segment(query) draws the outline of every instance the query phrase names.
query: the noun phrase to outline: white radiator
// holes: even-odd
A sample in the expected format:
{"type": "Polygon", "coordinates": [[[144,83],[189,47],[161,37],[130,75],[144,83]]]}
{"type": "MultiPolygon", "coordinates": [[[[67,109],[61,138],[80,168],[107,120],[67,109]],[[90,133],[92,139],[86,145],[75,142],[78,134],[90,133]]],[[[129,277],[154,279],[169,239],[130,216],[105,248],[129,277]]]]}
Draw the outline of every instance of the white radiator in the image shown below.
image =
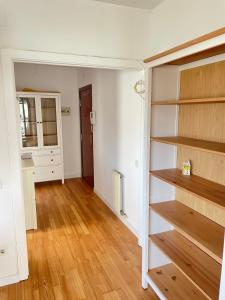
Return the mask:
{"type": "Polygon", "coordinates": [[[123,175],[119,172],[117,170],[113,170],[112,176],[113,184],[113,207],[117,214],[120,214],[124,216],[126,215],[124,211],[123,194],[123,175]]]}

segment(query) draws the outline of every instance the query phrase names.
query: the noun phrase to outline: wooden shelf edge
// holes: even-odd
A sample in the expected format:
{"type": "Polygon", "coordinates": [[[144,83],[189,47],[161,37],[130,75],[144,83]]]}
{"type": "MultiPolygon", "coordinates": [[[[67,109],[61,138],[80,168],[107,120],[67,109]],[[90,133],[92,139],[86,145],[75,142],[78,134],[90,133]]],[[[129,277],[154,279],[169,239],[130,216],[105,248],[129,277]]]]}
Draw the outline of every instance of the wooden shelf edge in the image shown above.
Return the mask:
{"type": "Polygon", "coordinates": [[[153,176],[184,191],[189,193],[220,208],[221,209],[225,209],[225,187],[221,184],[217,183],[196,175],[184,176],[180,169],[173,168],[175,169],[167,169],[150,171],[149,173],[153,176]]]}
{"type": "Polygon", "coordinates": [[[225,27],[223,27],[216,30],[203,35],[196,38],[183,43],[179,45],[156,54],[148,58],[144,59],[144,63],[148,63],[155,60],[173,53],[178,51],[200,43],[208,40],[221,35],[225,33],[225,27]]]}
{"type": "Polygon", "coordinates": [[[208,98],[190,99],[175,100],[175,99],[168,100],[152,101],[151,104],[152,106],[161,105],[182,105],[195,104],[220,103],[224,103],[225,101],[225,97],[216,97],[214,98],[208,98]]]}
{"type": "Polygon", "coordinates": [[[190,208],[175,200],[176,201],[170,201],[161,203],[151,204],[150,207],[152,210],[174,227],[175,230],[192,243],[217,262],[217,263],[222,264],[223,246],[224,230],[221,226],[207,218],[201,215],[190,208]],[[217,242],[217,245],[212,246],[210,240],[204,238],[195,230],[187,230],[185,222],[181,224],[181,222],[175,215],[170,215],[173,217],[168,217],[168,211],[165,215],[165,210],[171,209],[171,205],[179,205],[178,209],[181,207],[185,208],[186,212],[182,210],[178,210],[178,214],[182,213],[185,217],[188,213],[196,218],[191,220],[192,224],[197,228],[200,227],[199,233],[204,227],[209,233],[213,231],[213,233],[220,241],[220,243],[217,242]]]}
{"type": "Polygon", "coordinates": [[[168,264],[163,266],[149,270],[148,275],[151,284],[152,281],[156,287],[157,287],[165,298],[161,299],[174,300],[204,300],[209,299],[199,291],[176,267],[176,266],[172,264],[168,264]]]}
{"type": "Polygon", "coordinates": [[[196,150],[196,149],[202,151],[210,153],[213,153],[221,155],[225,155],[225,143],[214,142],[210,141],[203,140],[190,138],[179,136],[171,136],[167,137],[151,137],[151,141],[172,145],[188,148],[196,150]]]}
{"type": "Polygon", "coordinates": [[[209,299],[217,300],[219,296],[219,292],[221,269],[221,265],[209,256],[194,244],[180,234],[174,230],[170,231],[157,234],[149,235],[149,239],[154,243],[159,250],[163,252],[166,257],[170,259],[181,272],[209,299]]]}

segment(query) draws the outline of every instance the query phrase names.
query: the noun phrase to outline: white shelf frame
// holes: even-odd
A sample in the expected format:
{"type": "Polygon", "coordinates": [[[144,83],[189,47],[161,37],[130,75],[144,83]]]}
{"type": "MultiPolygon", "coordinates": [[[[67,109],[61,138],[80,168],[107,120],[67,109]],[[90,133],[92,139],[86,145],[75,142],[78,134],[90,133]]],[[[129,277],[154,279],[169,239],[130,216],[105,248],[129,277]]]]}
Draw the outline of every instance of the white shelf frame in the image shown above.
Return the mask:
{"type": "MultiPolygon", "coordinates": [[[[143,236],[142,263],[142,286],[145,290],[149,284],[161,300],[165,300],[167,299],[160,290],[157,286],[151,279],[148,274],[148,270],[153,267],[155,267],[153,262],[151,264],[150,257],[150,251],[151,253],[149,238],[149,224],[151,221],[149,205],[150,203],[150,197],[149,172],[146,172],[146,170],[150,164],[151,157],[152,151],[152,147],[150,141],[145,142],[145,152],[147,148],[147,153],[145,153],[143,163],[146,164],[143,168],[144,170],[144,178],[143,183],[145,186],[144,190],[143,209],[143,226],[142,230],[143,236]]],[[[145,69],[146,91],[146,95],[145,132],[145,137],[150,140],[151,132],[151,124],[152,120],[151,115],[153,107],[151,105],[152,99],[151,95],[152,91],[152,76],[153,68],[158,66],[162,64],[176,59],[180,57],[185,56],[184,53],[189,53],[191,54],[197,52],[198,49],[206,49],[212,46],[215,41],[219,41],[223,40],[223,43],[225,43],[225,35],[222,36],[203,43],[200,45],[193,46],[186,50],[178,51],[178,52],[152,62],[147,65],[145,69]]],[[[182,66],[177,66],[179,72],[186,69],[200,65],[208,64],[212,58],[212,62],[220,61],[225,59],[225,54],[219,55],[209,59],[204,59],[194,63],[182,66]]],[[[220,283],[219,300],[225,300],[225,246],[223,252],[222,269],[220,283]]],[[[176,105],[177,113],[177,128],[178,130],[178,125],[179,105],[176,105]]],[[[177,91],[179,91],[179,81],[178,79],[177,87],[177,91]]],[[[152,251],[158,251],[159,254],[161,251],[156,249],[152,251]]],[[[161,265],[164,265],[163,260],[161,265]]],[[[158,216],[160,221],[161,217],[158,216]]],[[[225,241],[225,235],[224,238],[225,241]]]]}

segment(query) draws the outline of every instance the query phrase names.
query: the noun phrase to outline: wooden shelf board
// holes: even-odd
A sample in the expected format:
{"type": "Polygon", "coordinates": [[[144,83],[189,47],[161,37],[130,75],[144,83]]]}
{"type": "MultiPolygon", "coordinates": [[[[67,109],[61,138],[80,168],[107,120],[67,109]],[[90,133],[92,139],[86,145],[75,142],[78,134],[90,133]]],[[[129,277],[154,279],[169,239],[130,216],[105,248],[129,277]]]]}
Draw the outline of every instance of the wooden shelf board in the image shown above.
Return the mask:
{"type": "Polygon", "coordinates": [[[167,265],[149,270],[148,275],[149,277],[160,290],[167,300],[172,300],[204,300],[209,298],[204,295],[184,276],[182,272],[179,271],[174,264],[167,264],[167,265]]]}
{"type": "Polygon", "coordinates": [[[162,180],[172,185],[185,191],[189,192],[202,199],[208,201],[221,208],[225,210],[225,186],[203,178],[195,175],[187,176],[182,175],[181,170],[174,168],[176,169],[166,169],[154,171],[151,171],[150,174],[157,178],[162,180]]]}
{"type": "Polygon", "coordinates": [[[176,137],[152,137],[151,140],[154,141],[162,143],[180,146],[189,148],[193,149],[197,149],[211,153],[221,154],[225,155],[225,143],[214,142],[210,141],[196,139],[179,136],[174,136],[176,137]]]}
{"type": "Polygon", "coordinates": [[[172,260],[179,270],[191,280],[194,285],[200,289],[202,293],[206,295],[210,299],[217,300],[219,296],[219,291],[221,270],[221,266],[217,262],[180,234],[174,230],[158,234],[150,235],[151,240],[168,258],[172,260]]]}
{"type": "Polygon", "coordinates": [[[171,100],[153,101],[152,101],[151,105],[176,105],[199,104],[216,103],[224,103],[225,101],[225,97],[218,97],[214,98],[204,98],[194,99],[190,99],[174,100],[176,99],[171,100]]]}
{"type": "Polygon", "coordinates": [[[177,231],[193,243],[219,263],[222,263],[223,248],[224,232],[224,228],[190,208],[175,200],[176,201],[171,201],[151,204],[151,209],[161,216],[171,224],[172,224],[177,231]]]}

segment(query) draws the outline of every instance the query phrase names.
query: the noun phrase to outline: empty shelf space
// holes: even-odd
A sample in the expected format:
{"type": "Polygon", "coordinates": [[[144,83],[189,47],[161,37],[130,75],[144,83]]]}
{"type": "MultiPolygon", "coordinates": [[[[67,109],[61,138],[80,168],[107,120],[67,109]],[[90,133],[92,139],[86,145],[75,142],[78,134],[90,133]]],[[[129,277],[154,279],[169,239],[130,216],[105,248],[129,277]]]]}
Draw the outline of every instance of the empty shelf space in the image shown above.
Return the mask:
{"type": "Polygon", "coordinates": [[[199,197],[216,205],[221,208],[225,209],[225,186],[203,178],[195,175],[187,176],[182,175],[181,170],[177,169],[165,169],[163,170],[151,171],[150,174],[157,178],[162,180],[177,187],[193,194],[198,197],[199,197]]]}
{"type": "Polygon", "coordinates": [[[221,270],[221,265],[200,249],[191,242],[185,238],[180,234],[174,230],[158,234],[150,235],[150,239],[157,247],[163,251],[166,256],[171,259],[181,272],[183,272],[196,286],[200,288],[202,292],[209,296],[209,299],[213,299],[217,300],[219,295],[219,289],[221,270]]]}
{"type": "Polygon", "coordinates": [[[212,153],[221,154],[225,155],[225,143],[214,142],[210,141],[196,139],[178,136],[174,136],[176,137],[152,137],[151,140],[154,141],[162,143],[180,146],[186,147],[187,148],[196,149],[212,153]]]}
{"type": "Polygon", "coordinates": [[[225,97],[217,97],[213,98],[208,98],[190,99],[186,99],[178,100],[174,99],[172,100],[168,100],[152,101],[151,105],[172,105],[197,104],[217,103],[224,103],[225,101],[225,97]]]}
{"type": "Polygon", "coordinates": [[[193,243],[214,259],[219,263],[222,264],[223,246],[224,232],[224,228],[214,222],[188,207],[177,201],[169,201],[166,202],[151,204],[150,208],[174,226],[176,230],[193,243]]]}
{"type": "Polygon", "coordinates": [[[201,293],[199,289],[190,281],[187,278],[175,265],[171,264],[167,264],[167,265],[149,270],[148,275],[151,281],[155,282],[154,283],[165,297],[166,299],[171,300],[202,300],[209,299],[205,295],[201,293]]]}

